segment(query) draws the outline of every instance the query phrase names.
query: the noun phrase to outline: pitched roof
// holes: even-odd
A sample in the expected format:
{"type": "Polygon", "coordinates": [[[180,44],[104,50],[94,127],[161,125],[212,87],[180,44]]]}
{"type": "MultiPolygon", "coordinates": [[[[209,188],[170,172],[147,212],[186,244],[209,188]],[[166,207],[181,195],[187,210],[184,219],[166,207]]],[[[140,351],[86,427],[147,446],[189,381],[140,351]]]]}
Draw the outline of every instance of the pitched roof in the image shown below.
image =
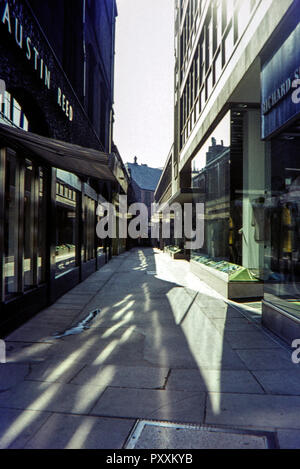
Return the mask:
{"type": "Polygon", "coordinates": [[[146,165],[141,165],[133,163],[126,163],[126,167],[131,174],[131,177],[140,188],[144,190],[155,191],[159,180],[162,173],[162,169],[155,168],[151,168],[146,165]]]}

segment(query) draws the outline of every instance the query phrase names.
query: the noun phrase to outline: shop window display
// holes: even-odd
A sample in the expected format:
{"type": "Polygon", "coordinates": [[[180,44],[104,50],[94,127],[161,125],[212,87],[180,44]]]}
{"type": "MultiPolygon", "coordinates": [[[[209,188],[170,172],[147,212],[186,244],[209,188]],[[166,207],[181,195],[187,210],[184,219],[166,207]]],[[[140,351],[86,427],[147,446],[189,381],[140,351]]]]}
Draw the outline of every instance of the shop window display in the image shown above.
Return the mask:
{"type": "Polygon", "coordinates": [[[76,247],[78,244],[78,197],[77,192],[64,184],[59,183],[57,184],[56,207],[56,277],[57,277],[68,272],[78,265],[76,247]]]}
{"type": "Polygon", "coordinates": [[[45,265],[46,261],[45,236],[46,221],[44,217],[45,209],[44,176],[42,168],[35,165],[31,160],[19,158],[15,153],[7,149],[6,152],[5,175],[4,234],[4,256],[5,298],[8,299],[13,296],[20,294],[27,290],[33,289],[45,281],[45,265]]]}
{"type": "Polygon", "coordinates": [[[5,294],[6,298],[18,293],[19,288],[18,281],[18,256],[19,252],[18,239],[19,224],[18,201],[18,167],[17,160],[14,154],[8,152],[6,158],[5,179],[5,203],[4,234],[4,261],[5,265],[4,269],[5,285],[5,294]]]}
{"type": "Polygon", "coordinates": [[[192,255],[204,254],[214,259],[224,259],[229,260],[230,256],[228,240],[229,236],[230,200],[229,186],[230,170],[229,162],[230,160],[230,111],[223,119],[209,138],[204,144],[196,157],[192,163],[193,170],[192,179],[192,188],[203,188],[203,194],[197,196],[196,202],[204,202],[205,206],[205,243],[202,249],[198,251],[194,251],[192,255]]]}
{"type": "MultiPolygon", "coordinates": [[[[251,246],[252,254],[265,239],[265,206],[258,197],[253,199],[249,196],[255,192],[260,193],[251,181],[246,187],[244,182],[250,180],[245,161],[244,163],[247,138],[253,141],[253,135],[248,132],[247,112],[239,109],[232,109],[223,118],[203,145],[192,163],[192,187],[199,189],[194,195],[194,203],[204,203],[204,244],[201,249],[191,251],[191,258],[201,264],[227,274],[229,281],[246,281],[256,282],[261,281],[261,271],[259,263],[259,256],[247,256],[246,245],[251,246]]],[[[253,163],[251,158],[250,168],[253,163]]]]}
{"type": "Polygon", "coordinates": [[[95,244],[96,222],[96,202],[86,195],[84,198],[84,227],[83,225],[84,233],[84,262],[88,261],[95,258],[95,244]]]}
{"type": "Polygon", "coordinates": [[[287,134],[272,140],[269,144],[269,154],[271,169],[268,196],[265,201],[265,206],[268,227],[266,243],[265,266],[266,274],[265,299],[275,305],[300,318],[300,167],[299,162],[300,138],[290,137],[287,134]]]}

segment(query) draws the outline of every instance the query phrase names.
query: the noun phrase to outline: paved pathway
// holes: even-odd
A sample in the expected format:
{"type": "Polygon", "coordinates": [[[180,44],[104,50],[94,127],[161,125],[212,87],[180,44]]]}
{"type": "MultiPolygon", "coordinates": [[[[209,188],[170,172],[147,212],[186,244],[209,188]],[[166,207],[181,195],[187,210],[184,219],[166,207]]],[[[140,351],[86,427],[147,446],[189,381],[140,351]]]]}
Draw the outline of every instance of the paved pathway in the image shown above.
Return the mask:
{"type": "MultiPolygon", "coordinates": [[[[119,256],[5,339],[7,350],[7,363],[0,365],[0,448],[96,448],[115,449],[124,447],[138,420],[143,419],[200,425],[225,430],[211,439],[213,447],[234,446],[234,438],[228,440],[228,428],[240,432],[272,432],[275,444],[283,448],[300,448],[300,368],[291,362],[291,352],[262,329],[257,310],[227,302],[190,273],[188,262],[174,261],[167,255],[153,249],[136,249],[119,256]],[[79,324],[88,327],[77,334],[68,333],[79,324]]],[[[163,448],[175,446],[177,441],[173,433],[164,431],[163,448]]],[[[179,440],[182,447],[193,439],[179,440]]],[[[250,440],[240,444],[251,445],[250,440]]]]}

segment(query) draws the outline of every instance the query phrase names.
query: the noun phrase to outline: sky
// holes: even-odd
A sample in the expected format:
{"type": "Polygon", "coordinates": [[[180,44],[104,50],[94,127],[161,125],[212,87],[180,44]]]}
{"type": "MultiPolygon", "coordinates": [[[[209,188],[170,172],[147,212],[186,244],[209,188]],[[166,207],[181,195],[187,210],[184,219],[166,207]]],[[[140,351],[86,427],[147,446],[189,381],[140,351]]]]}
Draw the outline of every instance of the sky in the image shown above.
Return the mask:
{"type": "Polygon", "coordinates": [[[115,122],[114,127],[114,142],[117,146],[124,163],[132,162],[136,155],[140,164],[146,164],[152,167],[163,167],[173,143],[173,114],[174,92],[174,0],[117,0],[118,14],[116,26],[115,84],[114,99],[115,122]]]}

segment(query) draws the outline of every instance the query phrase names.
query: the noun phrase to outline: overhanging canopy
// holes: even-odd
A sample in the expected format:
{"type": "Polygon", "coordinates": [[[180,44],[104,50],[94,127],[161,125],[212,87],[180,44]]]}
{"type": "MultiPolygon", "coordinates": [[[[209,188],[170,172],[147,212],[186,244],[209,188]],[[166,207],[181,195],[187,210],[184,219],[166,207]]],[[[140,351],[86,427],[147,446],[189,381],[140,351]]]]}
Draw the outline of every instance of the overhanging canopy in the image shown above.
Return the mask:
{"type": "Polygon", "coordinates": [[[203,190],[196,188],[181,188],[169,199],[168,204],[168,205],[172,205],[174,203],[184,204],[187,203],[193,203],[195,200],[195,198],[201,196],[199,195],[204,195],[203,190]]]}
{"type": "Polygon", "coordinates": [[[57,140],[52,139],[41,136],[2,124],[0,124],[0,142],[16,150],[26,150],[29,157],[35,155],[48,162],[51,166],[71,172],[76,174],[100,179],[116,181],[113,171],[114,163],[114,157],[106,153],[57,140]]]}

